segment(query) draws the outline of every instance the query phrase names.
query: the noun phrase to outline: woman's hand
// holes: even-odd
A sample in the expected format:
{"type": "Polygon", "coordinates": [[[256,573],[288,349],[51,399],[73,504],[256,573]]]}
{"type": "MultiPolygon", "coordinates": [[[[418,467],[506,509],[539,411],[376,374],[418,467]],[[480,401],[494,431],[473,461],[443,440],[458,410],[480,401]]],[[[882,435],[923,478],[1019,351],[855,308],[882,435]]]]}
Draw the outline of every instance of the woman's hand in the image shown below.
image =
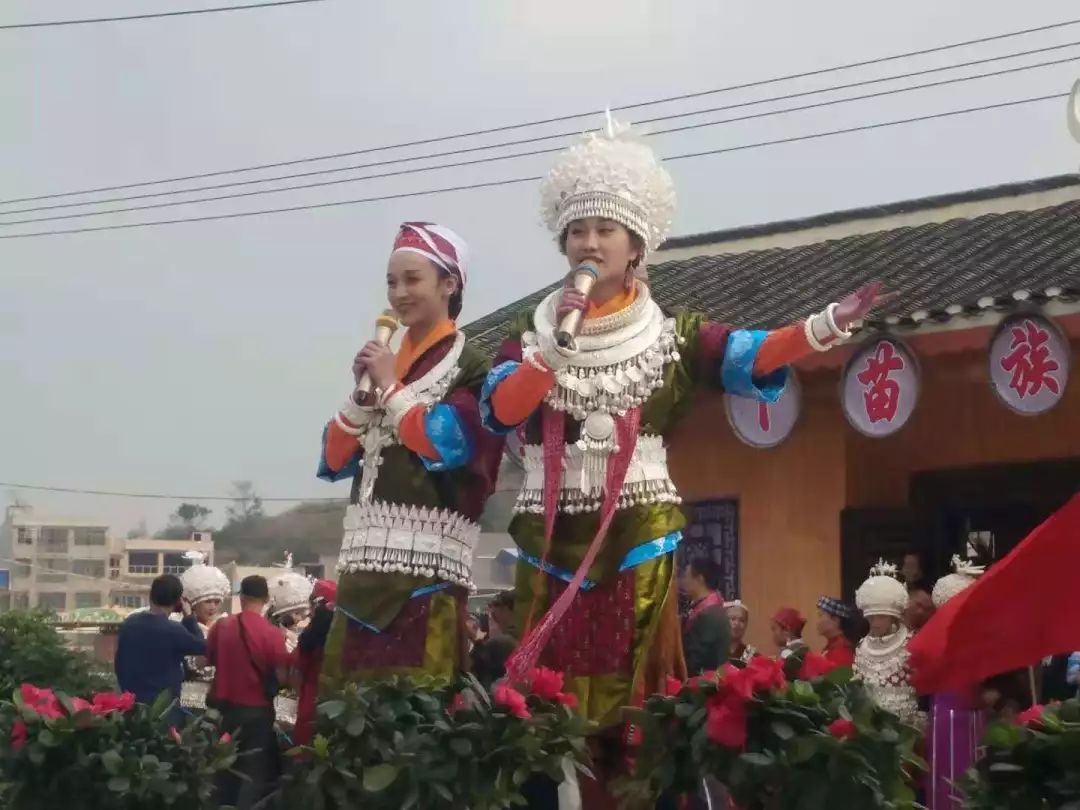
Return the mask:
{"type": "Polygon", "coordinates": [[[354,378],[358,384],[365,371],[376,387],[385,390],[396,382],[395,361],[394,354],[386,345],[370,340],[356,356],[353,367],[354,378]]]}
{"type": "Polygon", "coordinates": [[[895,293],[881,294],[882,282],[876,281],[862,287],[839,302],[833,313],[834,320],[838,328],[846,331],[853,325],[862,320],[877,306],[895,297],[895,293]]]}
{"type": "Polygon", "coordinates": [[[556,307],[556,318],[557,322],[561,323],[562,319],[568,314],[575,311],[585,312],[588,305],[588,297],[569,284],[564,287],[556,307]]]}

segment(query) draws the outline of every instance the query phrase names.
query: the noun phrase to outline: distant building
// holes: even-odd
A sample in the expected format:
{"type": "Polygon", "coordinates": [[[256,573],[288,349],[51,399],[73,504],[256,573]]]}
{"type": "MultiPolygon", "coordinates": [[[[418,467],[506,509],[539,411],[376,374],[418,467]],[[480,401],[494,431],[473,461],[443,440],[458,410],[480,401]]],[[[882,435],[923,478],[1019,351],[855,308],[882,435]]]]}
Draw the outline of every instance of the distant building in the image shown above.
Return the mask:
{"type": "Polygon", "coordinates": [[[209,532],[195,532],[189,540],[166,540],[143,538],[127,540],[112,537],[108,525],[103,522],[40,515],[29,506],[18,504],[7,508],[0,530],[0,568],[10,569],[8,589],[4,590],[0,579],[0,610],[44,608],[60,612],[109,607],[137,608],[148,606],[150,583],[161,573],[180,574],[189,564],[183,553],[200,550],[211,563],[215,549],[209,532]]]}

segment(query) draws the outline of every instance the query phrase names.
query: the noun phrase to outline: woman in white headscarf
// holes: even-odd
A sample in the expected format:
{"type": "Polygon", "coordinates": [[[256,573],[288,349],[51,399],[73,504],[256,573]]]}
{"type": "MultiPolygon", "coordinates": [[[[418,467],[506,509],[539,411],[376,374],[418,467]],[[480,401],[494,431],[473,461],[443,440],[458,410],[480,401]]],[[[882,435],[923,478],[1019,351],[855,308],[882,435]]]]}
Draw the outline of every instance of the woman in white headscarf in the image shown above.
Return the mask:
{"type": "Polygon", "coordinates": [[[353,486],[338,567],[340,574],[335,615],[326,643],[322,672],[323,683],[331,687],[350,681],[374,681],[397,675],[450,677],[466,668],[466,598],[472,583],[472,554],[480,533],[478,520],[497,475],[502,442],[481,428],[477,399],[489,368],[488,359],[469,345],[456,324],[467,276],[467,249],[463,240],[447,227],[425,222],[407,222],[399,228],[385,274],[387,298],[406,332],[396,353],[383,343],[371,341],[356,355],[352,368],[355,389],[325,429],[320,477],[333,481],[352,478],[353,486]],[[370,381],[372,396],[363,390],[370,381]]]}

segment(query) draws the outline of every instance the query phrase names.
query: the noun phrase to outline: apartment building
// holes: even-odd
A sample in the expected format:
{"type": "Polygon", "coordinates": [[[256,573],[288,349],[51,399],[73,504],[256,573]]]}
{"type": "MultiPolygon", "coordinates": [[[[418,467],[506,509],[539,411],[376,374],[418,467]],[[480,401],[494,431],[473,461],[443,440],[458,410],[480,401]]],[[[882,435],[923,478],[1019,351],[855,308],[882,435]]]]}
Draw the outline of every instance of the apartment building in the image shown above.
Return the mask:
{"type": "Polygon", "coordinates": [[[48,608],[58,612],[110,606],[134,608],[148,606],[150,583],[161,573],[180,574],[189,564],[184,552],[199,551],[212,563],[214,552],[212,536],[207,532],[195,532],[190,539],[166,540],[151,538],[122,539],[112,537],[108,525],[100,522],[41,515],[28,506],[18,504],[7,508],[4,522],[0,527],[0,569],[9,569],[7,592],[0,588],[0,609],[48,608]]]}

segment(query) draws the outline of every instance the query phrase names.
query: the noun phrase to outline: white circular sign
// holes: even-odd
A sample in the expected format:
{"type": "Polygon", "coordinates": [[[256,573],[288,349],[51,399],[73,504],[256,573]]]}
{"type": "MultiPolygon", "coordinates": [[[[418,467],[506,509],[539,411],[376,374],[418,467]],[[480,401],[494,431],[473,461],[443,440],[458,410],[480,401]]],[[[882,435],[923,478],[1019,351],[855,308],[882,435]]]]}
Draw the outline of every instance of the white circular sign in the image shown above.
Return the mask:
{"type": "Polygon", "coordinates": [[[1025,415],[1037,415],[1050,410],[1062,399],[1068,379],[1070,360],[1068,342],[1054,323],[1042,315],[1031,314],[1011,317],[1001,324],[991,341],[989,355],[989,372],[992,385],[999,398],[1012,410],[1025,415]]]}
{"type": "Polygon", "coordinates": [[[914,411],[919,395],[919,371],[917,361],[905,344],[892,337],[881,337],[862,346],[845,366],[841,381],[841,401],[846,418],[855,429],[867,436],[878,438],[894,434],[905,425],[914,411]]]}
{"type": "Polygon", "coordinates": [[[747,397],[724,394],[724,407],[729,422],[737,437],[748,445],[761,448],[775,447],[787,439],[793,431],[801,411],[801,389],[795,373],[791,369],[787,383],[776,403],[766,403],[747,397]]]}

